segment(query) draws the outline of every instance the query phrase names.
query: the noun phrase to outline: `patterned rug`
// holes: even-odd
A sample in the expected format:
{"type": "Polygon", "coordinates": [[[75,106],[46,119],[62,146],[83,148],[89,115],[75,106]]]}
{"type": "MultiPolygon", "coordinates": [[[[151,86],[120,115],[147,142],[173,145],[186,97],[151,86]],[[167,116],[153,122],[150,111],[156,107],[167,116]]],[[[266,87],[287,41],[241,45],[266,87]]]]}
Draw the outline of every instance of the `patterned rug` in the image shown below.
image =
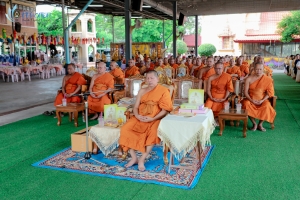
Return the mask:
{"type": "MultiPolygon", "coordinates": [[[[101,153],[97,155],[92,155],[92,159],[87,160],[83,159],[84,153],[80,153],[72,152],[69,147],[43,160],[33,164],[33,166],[38,167],[86,174],[113,178],[145,183],[149,183],[178,188],[187,189],[192,189],[197,184],[202,173],[211,155],[214,146],[207,146],[202,155],[202,168],[198,163],[196,170],[189,169],[171,168],[170,174],[168,171],[168,165],[164,165],[163,158],[163,151],[162,146],[155,146],[145,162],[146,171],[142,172],[139,171],[136,164],[128,169],[123,166],[130,160],[130,157],[125,160],[124,161],[118,158],[118,151],[115,151],[106,157],[101,153]]],[[[197,163],[196,153],[193,151],[184,158],[180,164],[185,166],[197,163]]],[[[177,165],[180,163],[175,159],[175,164],[177,165]]]]}

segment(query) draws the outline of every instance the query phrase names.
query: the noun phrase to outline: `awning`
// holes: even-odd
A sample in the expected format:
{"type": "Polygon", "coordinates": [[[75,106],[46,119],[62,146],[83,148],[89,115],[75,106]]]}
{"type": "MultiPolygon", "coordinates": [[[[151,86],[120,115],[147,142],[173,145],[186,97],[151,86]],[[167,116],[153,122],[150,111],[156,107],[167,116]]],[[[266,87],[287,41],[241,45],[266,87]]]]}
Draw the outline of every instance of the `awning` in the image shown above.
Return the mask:
{"type": "Polygon", "coordinates": [[[271,41],[272,42],[280,42],[280,40],[281,36],[279,35],[263,35],[259,36],[246,36],[234,39],[234,42],[239,43],[266,43],[271,41]]]}

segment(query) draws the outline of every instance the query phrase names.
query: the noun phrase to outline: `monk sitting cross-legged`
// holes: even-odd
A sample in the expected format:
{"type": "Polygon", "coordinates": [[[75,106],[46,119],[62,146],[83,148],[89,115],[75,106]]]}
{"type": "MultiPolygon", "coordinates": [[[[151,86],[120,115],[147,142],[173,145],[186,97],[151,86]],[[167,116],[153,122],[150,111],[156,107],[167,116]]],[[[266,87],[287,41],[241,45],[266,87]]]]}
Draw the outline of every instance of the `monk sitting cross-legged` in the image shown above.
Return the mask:
{"type": "Polygon", "coordinates": [[[209,77],[208,81],[207,90],[208,98],[206,101],[205,106],[209,108],[213,111],[215,119],[216,119],[216,123],[218,123],[217,116],[218,118],[218,114],[224,107],[224,102],[228,100],[227,99],[230,93],[233,92],[233,88],[232,79],[230,75],[224,72],[223,71],[223,64],[221,63],[216,63],[214,69],[215,67],[215,72],[217,73],[209,77]]]}
{"type": "Polygon", "coordinates": [[[98,64],[98,74],[94,75],[91,81],[90,90],[90,96],[88,97],[88,101],[89,113],[94,113],[95,115],[91,119],[93,120],[97,118],[99,113],[104,111],[104,105],[106,104],[110,104],[111,100],[109,99],[108,94],[114,87],[114,78],[110,73],[106,73],[106,66],[104,62],[102,62],[98,64]]]}
{"type": "Polygon", "coordinates": [[[68,71],[68,75],[67,75],[63,78],[62,87],[62,93],[59,93],[56,97],[54,104],[56,106],[62,104],[62,99],[65,97],[68,103],[79,103],[81,102],[81,98],[78,96],[72,96],[75,94],[79,93],[81,89],[81,85],[87,84],[86,83],[86,81],[80,73],[76,72],[75,71],[75,66],[72,62],[71,64],[69,64],[67,69],[68,71]]]}
{"type": "Polygon", "coordinates": [[[247,78],[245,82],[245,95],[247,99],[243,100],[242,105],[243,103],[243,108],[247,110],[250,119],[253,124],[253,126],[251,130],[255,131],[257,129],[261,131],[267,131],[263,126],[263,121],[267,121],[273,124],[276,114],[276,112],[271,105],[268,99],[274,96],[274,90],[273,83],[273,79],[264,74],[264,67],[262,63],[257,63],[254,67],[254,73],[247,78]],[[257,126],[255,119],[259,119],[259,123],[257,126]]]}
{"type": "Polygon", "coordinates": [[[158,84],[159,79],[156,71],[149,71],[146,76],[146,81],[147,87],[140,90],[136,98],[136,102],[133,111],[134,115],[121,129],[121,131],[119,143],[125,152],[129,151],[132,158],[129,163],[124,166],[129,167],[133,165],[138,164],[138,169],[143,172],[145,169],[144,163],[146,158],[149,154],[155,144],[159,144],[160,140],[157,136],[157,130],[161,119],[169,112],[173,109],[170,93],[167,88],[158,84]],[[142,155],[138,160],[135,150],[142,152],[142,155]]]}

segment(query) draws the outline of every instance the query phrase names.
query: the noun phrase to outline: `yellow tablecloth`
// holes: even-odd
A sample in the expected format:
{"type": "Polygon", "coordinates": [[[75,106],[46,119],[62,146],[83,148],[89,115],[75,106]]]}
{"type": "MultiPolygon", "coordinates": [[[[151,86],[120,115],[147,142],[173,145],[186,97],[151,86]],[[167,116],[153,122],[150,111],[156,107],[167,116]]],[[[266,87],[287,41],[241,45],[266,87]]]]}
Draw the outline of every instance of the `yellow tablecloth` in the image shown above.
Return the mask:
{"type": "Polygon", "coordinates": [[[116,128],[104,126],[105,127],[100,127],[97,125],[91,128],[89,132],[89,137],[94,141],[105,156],[114,151],[119,145],[118,140],[119,142],[120,132],[120,128],[116,128]]]}
{"type": "Polygon", "coordinates": [[[210,144],[210,136],[213,132],[215,127],[213,112],[209,109],[206,114],[198,114],[192,117],[187,117],[172,115],[168,115],[164,118],[161,121],[158,128],[158,136],[170,149],[172,153],[179,161],[198,144],[197,143],[199,140],[204,150],[206,144],[210,144]]]}

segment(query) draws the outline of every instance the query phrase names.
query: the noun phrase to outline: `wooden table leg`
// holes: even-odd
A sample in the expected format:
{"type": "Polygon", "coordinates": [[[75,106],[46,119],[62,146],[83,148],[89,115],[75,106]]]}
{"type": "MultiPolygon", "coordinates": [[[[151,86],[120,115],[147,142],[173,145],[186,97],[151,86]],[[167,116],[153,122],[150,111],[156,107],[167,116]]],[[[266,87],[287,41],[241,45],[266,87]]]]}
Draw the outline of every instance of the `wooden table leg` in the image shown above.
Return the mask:
{"type": "Polygon", "coordinates": [[[224,125],[225,121],[224,123],[225,119],[224,121],[223,118],[219,116],[219,125],[220,129],[219,136],[222,136],[222,134],[224,127],[224,125]]]}
{"type": "Polygon", "coordinates": [[[56,116],[58,120],[57,125],[60,126],[61,124],[61,117],[60,112],[56,110],[56,116]]]}
{"type": "Polygon", "coordinates": [[[69,122],[73,121],[72,120],[72,112],[70,112],[68,113],[69,117],[69,122]]]}
{"type": "Polygon", "coordinates": [[[168,160],[167,156],[169,148],[168,147],[165,143],[164,146],[164,164],[167,165],[168,165],[168,160]]]}
{"type": "Polygon", "coordinates": [[[75,127],[78,127],[78,111],[75,111],[74,114],[74,123],[75,127]]]}
{"type": "Polygon", "coordinates": [[[248,118],[245,118],[244,121],[243,134],[244,139],[247,135],[246,133],[247,129],[248,118]]]}

